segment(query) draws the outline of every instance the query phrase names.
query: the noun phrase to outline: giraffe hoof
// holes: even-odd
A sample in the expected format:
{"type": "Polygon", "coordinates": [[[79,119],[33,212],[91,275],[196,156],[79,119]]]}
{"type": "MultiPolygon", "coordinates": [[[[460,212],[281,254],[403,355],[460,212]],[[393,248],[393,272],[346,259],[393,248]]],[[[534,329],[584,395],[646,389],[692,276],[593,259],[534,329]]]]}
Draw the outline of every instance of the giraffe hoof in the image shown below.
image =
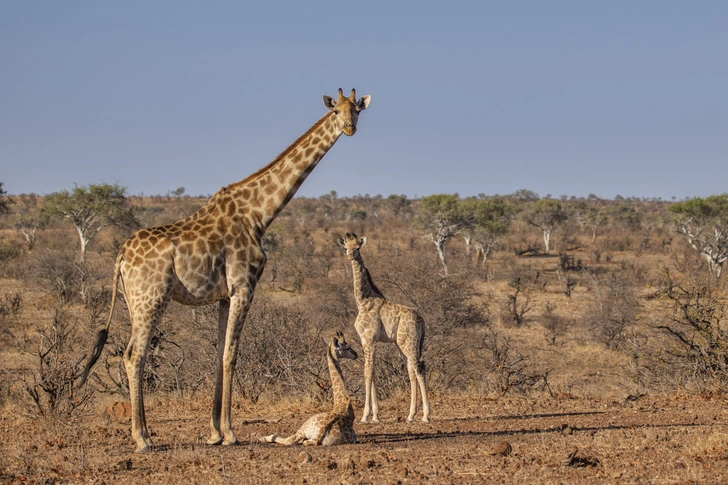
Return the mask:
{"type": "Polygon", "coordinates": [[[371,424],[379,424],[382,422],[377,418],[375,418],[371,420],[371,424]]]}
{"type": "Polygon", "coordinates": [[[277,436],[276,434],[271,434],[273,435],[263,436],[258,438],[259,441],[265,443],[271,443],[276,441],[274,440],[278,437],[277,436]]]}
{"type": "Polygon", "coordinates": [[[427,423],[431,422],[430,421],[428,417],[423,417],[422,420],[422,422],[427,423]]]}
{"type": "Polygon", "coordinates": [[[223,446],[228,446],[235,445],[239,444],[239,443],[236,437],[231,438],[233,439],[225,439],[222,443],[223,446]]]}
{"type": "Polygon", "coordinates": [[[134,451],[137,453],[147,453],[152,451],[152,446],[148,445],[149,444],[144,444],[144,445],[137,447],[138,448],[134,451]]]}
{"type": "Polygon", "coordinates": [[[223,437],[213,437],[208,440],[207,439],[207,444],[210,445],[214,446],[222,444],[223,440],[223,437]]]}

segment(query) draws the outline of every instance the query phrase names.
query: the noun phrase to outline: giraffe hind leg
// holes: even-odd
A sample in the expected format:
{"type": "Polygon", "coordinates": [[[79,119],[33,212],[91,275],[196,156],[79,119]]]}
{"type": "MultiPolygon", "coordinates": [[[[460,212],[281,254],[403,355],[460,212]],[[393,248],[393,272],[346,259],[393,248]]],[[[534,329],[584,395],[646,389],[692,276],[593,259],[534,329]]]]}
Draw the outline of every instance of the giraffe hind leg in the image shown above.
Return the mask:
{"type": "Polygon", "coordinates": [[[277,434],[273,434],[261,437],[259,439],[260,442],[269,443],[274,443],[281,444],[287,446],[304,442],[306,436],[299,434],[301,433],[297,433],[286,438],[279,437],[277,434]]]}
{"type": "Polygon", "coordinates": [[[426,373],[426,367],[424,361],[420,361],[417,366],[417,378],[419,385],[422,398],[423,408],[423,413],[422,422],[429,422],[429,418],[430,410],[429,402],[427,394],[426,373]]]}
{"type": "Polygon", "coordinates": [[[210,445],[219,445],[224,441],[224,436],[221,430],[222,389],[223,379],[223,356],[225,345],[225,338],[228,321],[229,310],[230,304],[229,300],[221,300],[219,303],[218,326],[218,339],[215,374],[215,384],[211,417],[211,437],[206,443],[210,445]]]}
{"type": "Polygon", "coordinates": [[[417,385],[416,364],[411,360],[413,359],[408,359],[408,373],[409,375],[411,396],[409,414],[407,418],[407,422],[413,422],[417,409],[417,385]]]}
{"type": "Polygon", "coordinates": [[[140,453],[149,451],[153,446],[146,423],[142,390],[143,371],[145,360],[145,355],[144,346],[135,344],[133,335],[124,356],[124,362],[127,373],[132,413],[132,437],[135,441],[137,445],[136,452],[140,453]],[[140,351],[138,347],[143,347],[140,351]]]}

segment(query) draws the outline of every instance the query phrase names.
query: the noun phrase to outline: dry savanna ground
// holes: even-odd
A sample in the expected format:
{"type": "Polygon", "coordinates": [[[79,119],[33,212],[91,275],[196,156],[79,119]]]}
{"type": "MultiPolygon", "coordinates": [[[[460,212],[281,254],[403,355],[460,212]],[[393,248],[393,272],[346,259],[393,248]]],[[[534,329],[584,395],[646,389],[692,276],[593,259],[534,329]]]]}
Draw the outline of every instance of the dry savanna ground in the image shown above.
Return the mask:
{"type": "MultiPolygon", "coordinates": [[[[233,422],[240,444],[227,447],[207,445],[217,327],[216,307],[189,308],[171,304],[154,336],[145,373],[146,418],[156,446],[150,453],[136,455],[131,437],[127,387],[121,358],[129,335],[129,317],[122,300],[117,306],[108,342],[88,384],[83,389],[73,389],[99,324],[105,323],[109,306],[111,271],[117,249],[129,232],[105,229],[91,242],[85,263],[78,260],[78,237],[71,226],[60,220],[40,226],[32,249],[4,217],[0,222],[0,483],[575,483],[726,483],[728,471],[728,418],[725,393],[728,376],[725,288],[711,276],[693,249],[669,226],[666,202],[594,199],[562,202],[576,211],[591,208],[603,217],[595,234],[570,218],[554,231],[551,250],[544,250],[542,234],[518,214],[484,263],[461,236],[451,238],[445,249],[449,271],[446,275],[425,228],[417,223],[419,206],[403,198],[331,198],[295,199],[270,228],[264,242],[269,259],[244,328],[234,388],[233,422]],[[322,340],[341,330],[362,356],[353,323],[358,311],[353,297],[351,268],[335,241],[345,231],[368,236],[361,253],[376,285],[392,300],[418,308],[427,325],[425,348],[432,411],[430,423],[404,423],[410,399],[404,360],[392,345],[379,344],[376,364],[382,424],[355,424],[358,444],[332,447],[287,447],[257,442],[258,435],[293,433],[310,415],[331,409],[331,393],[322,340]]],[[[136,197],[142,226],[159,225],[191,213],[205,200],[136,197]]],[[[341,363],[358,418],[364,402],[362,358],[341,363]]],[[[508,200],[525,215],[536,201],[516,197],[508,200]]],[[[28,198],[23,207],[30,216],[41,204],[40,198],[28,198]]]]}
{"type": "Polygon", "coordinates": [[[666,397],[632,396],[623,400],[506,398],[494,400],[465,397],[434,396],[432,422],[402,423],[407,404],[403,398],[383,402],[383,423],[376,425],[355,425],[359,438],[358,444],[332,447],[290,447],[258,443],[254,436],[274,432],[285,434],[294,432],[306,416],[322,409],[292,404],[238,406],[234,420],[241,445],[215,448],[207,444],[207,400],[152,399],[147,413],[157,449],[149,454],[135,454],[123,408],[113,413],[101,406],[80,422],[45,425],[6,411],[0,422],[0,477],[4,483],[352,483],[724,483],[728,476],[728,418],[724,400],[678,396],[666,397]]]}

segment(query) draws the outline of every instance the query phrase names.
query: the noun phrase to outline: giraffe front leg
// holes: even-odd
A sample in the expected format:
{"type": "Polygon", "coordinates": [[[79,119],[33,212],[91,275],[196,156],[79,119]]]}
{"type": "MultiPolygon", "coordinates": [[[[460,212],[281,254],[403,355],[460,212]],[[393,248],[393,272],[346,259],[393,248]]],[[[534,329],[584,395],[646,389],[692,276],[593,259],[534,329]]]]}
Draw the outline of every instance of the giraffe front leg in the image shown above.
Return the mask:
{"type": "Polygon", "coordinates": [[[225,342],[222,360],[222,392],[220,422],[220,431],[224,437],[222,445],[233,445],[239,443],[232,427],[231,410],[233,377],[236,363],[240,336],[245,318],[252,299],[252,288],[239,288],[231,300],[225,336],[225,342]]]}
{"type": "Polygon", "coordinates": [[[363,414],[360,422],[364,424],[369,424],[369,417],[371,409],[372,396],[374,351],[372,343],[362,341],[363,351],[365,360],[364,365],[365,393],[365,400],[363,414]]]}
{"type": "Polygon", "coordinates": [[[376,377],[373,371],[372,375],[371,386],[372,417],[371,423],[375,424],[379,424],[380,420],[378,416],[379,412],[379,406],[376,388],[376,377]]]}
{"type": "Polygon", "coordinates": [[[221,419],[222,399],[223,377],[223,357],[225,346],[225,340],[230,304],[229,300],[220,300],[219,305],[218,330],[218,337],[215,376],[215,385],[210,425],[211,429],[211,437],[206,443],[210,445],[218,445],[222,443],[224,439],[220,426],[221,419]]]}

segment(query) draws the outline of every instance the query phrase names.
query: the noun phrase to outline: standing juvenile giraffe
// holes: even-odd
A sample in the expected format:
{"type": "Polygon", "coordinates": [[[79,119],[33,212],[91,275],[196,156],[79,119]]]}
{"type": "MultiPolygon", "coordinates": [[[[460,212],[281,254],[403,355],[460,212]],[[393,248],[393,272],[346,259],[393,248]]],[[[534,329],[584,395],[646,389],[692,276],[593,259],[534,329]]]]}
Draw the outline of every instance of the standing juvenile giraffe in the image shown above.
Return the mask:
{"type": "Polygon", "coordinates": [[[238,442],[231,425],[232,381],[242,327],[266,261],[261,242],[265,230],[290,200],[310,173],[343,133],[350,136],[356,132],[359,113],[368,107],[371,96],[364,96],[357,100],[354,89],[347,98],[339,88],[337,100],[327,95],[322,98],[329,112],[268,165],[241,181],[222,188],[196,213],[184,219],[164,226],[139,230],[127,240],[117,256],[114,269],[111,310],[106,326],[99,331],[96,344],[84,370],[81,383],[85,382],[89,371],[99,357],[108,335],[119,279],[131,318],[131,336],[123,358],[128,377],[132,414],[132,436],[137,445],[136,452],[148,451],[153,445],[146,423],[142,390],[143,371],[151,336],[170,300],[195,307],[219,301],[218,338],[214,395],[211,420],[211,437],[207,443],[230,445],[238,442]]]}
{"type": "Polygon", "coordinates": [[[358,315],[355,323],[355,327],[360,338],[364,354],[365,390],[365,404],[361,422],[367,424],[371,408],[372,423],[379,423],[379,409],[374,376],[375,346],[376,342],[394,342],[400,351],[405,355],[411,387],[411,396],[410,409],[407,421],[412,423],[417,409],[417,382],[422,396],[423,414],[422,421],[428,422],[430,411],[426,388],[425,363],[422,359],[422,350],[425,333],[424,320],[413,308],[389,302],[374,284],[360,254],[360,248],[367,242],[365,237],[359,238],[354,234],[348,234],[343,238],[339,238],[339,242],[345,250],[353,268],[354,293],[358,309],[358,315]]]}
{"type": "Polygon", "coordinates": [[[358,355],[347,343],[342,333],[338,332],[327,348],[327,361],[331,380],[334,404],[331,412],[314,415],[303,424],[296,433],[286,438],[279,437],[275,434],[258,438],[262,442],[273,442],[285,445],[301,444],[306,445],[322,445],[327,446],[356,443],[356,434],[353,428],[355,418],[352,403],[341,372],[340,359],[357,359],[358,355]]]}

